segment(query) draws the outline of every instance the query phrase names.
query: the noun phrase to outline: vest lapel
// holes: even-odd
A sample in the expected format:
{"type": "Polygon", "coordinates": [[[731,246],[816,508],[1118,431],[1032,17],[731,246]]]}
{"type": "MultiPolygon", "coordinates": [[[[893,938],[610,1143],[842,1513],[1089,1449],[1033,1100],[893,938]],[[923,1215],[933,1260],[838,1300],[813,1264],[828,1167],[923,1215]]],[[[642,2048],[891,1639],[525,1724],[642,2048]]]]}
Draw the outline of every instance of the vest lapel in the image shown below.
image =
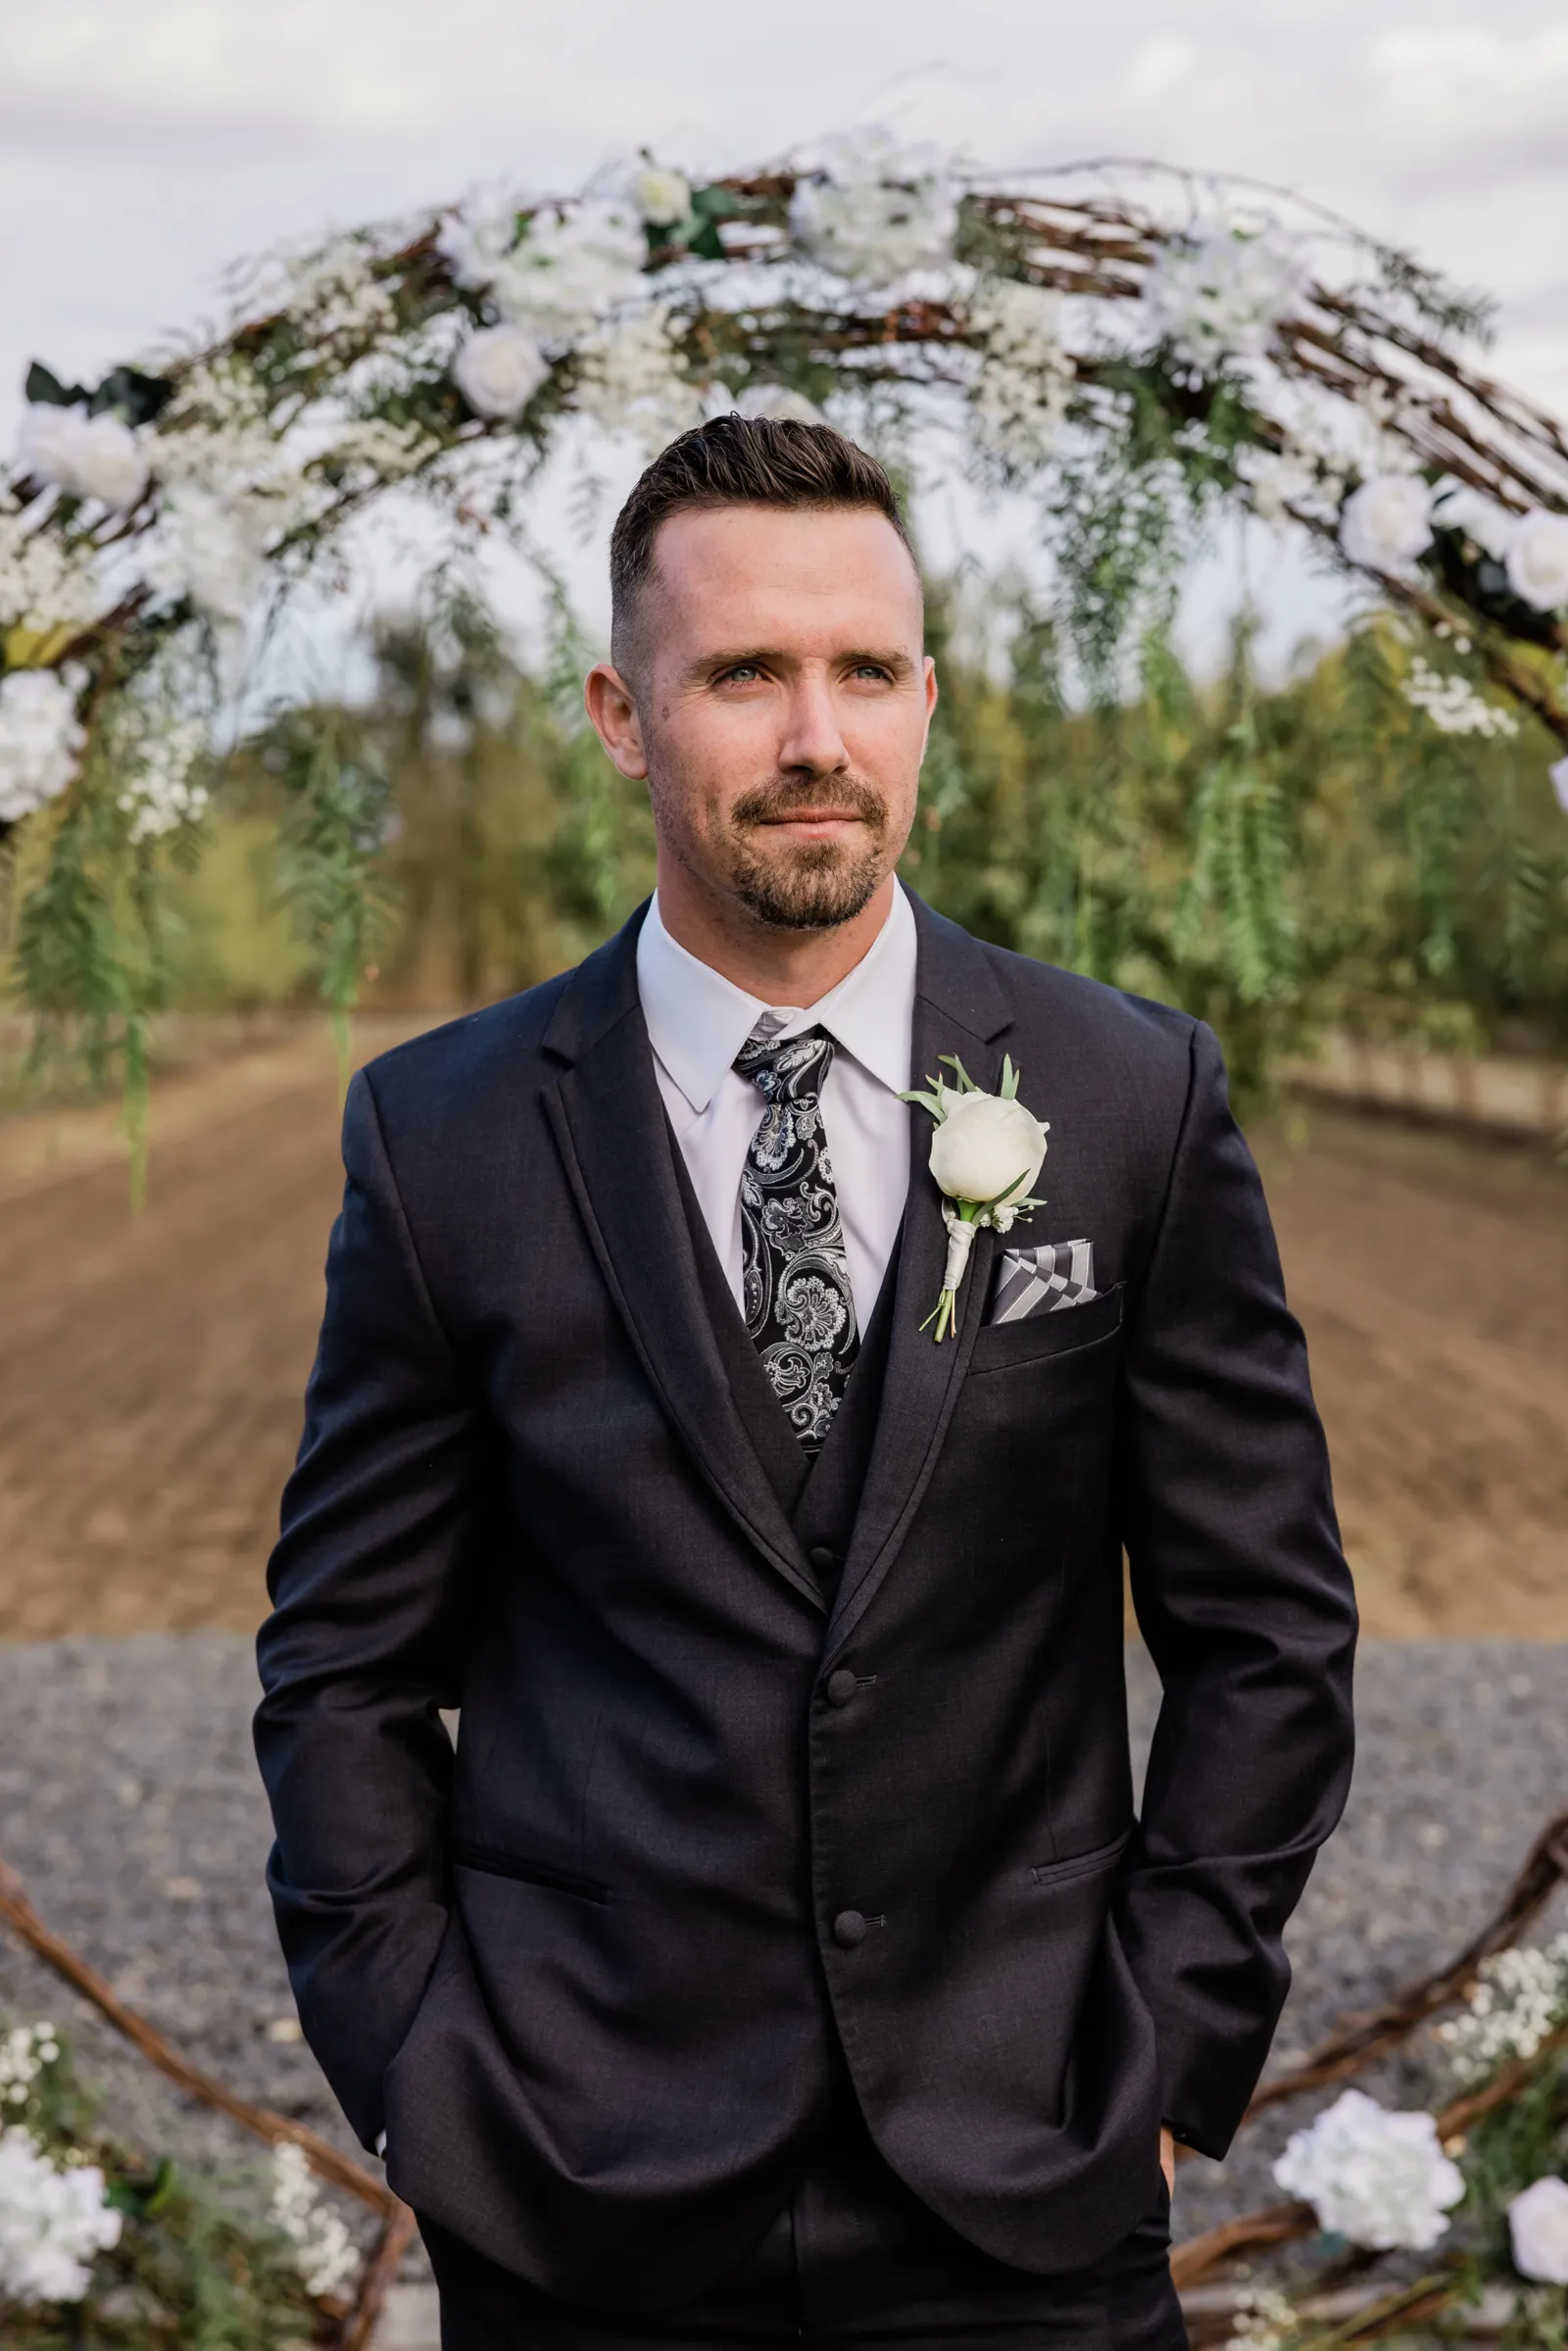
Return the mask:
{"type": "MultiPolygon", "coordinates": [[[[978,1235],[959,1300],[956,1330],[940,1347],[922,1325],[936,1303],[946,1261],[947,1237],[939,1191],[929,1172],[930,1116],[910,1104],[910,1170],[881,1411],[859,1508],[829,1630],[828,1650],[837,1649],[854,1630],[890,1568],[929,1481],[973,1346],[991,1274],[995,1235],[985,1230],[978,1235]]],[[[938,1054],[956,1053],[976,1083],[992,1091],[1000,1084],[1002,1052],[998,1041],[1011,1024],[1011,1015],[985,953],[973,939],[913,899],[919,937],[912,1047],[915,1083],[936,1074],[938,1054]]]]}
{"type": "Polygon", "coordinates": [[[788,1518],[738,1413],[704,1298],[673,1161],[674,1147],[659,1092],[635,983],[635,944],[641,909],[619,934],[572,974],[559,999],[543,1044],[566,1067],[543,1103],[594,1250],[631,1340],[664,1409],[711,1490],[775,1569],[819,1608],[825,1605],[788,1518]]]}

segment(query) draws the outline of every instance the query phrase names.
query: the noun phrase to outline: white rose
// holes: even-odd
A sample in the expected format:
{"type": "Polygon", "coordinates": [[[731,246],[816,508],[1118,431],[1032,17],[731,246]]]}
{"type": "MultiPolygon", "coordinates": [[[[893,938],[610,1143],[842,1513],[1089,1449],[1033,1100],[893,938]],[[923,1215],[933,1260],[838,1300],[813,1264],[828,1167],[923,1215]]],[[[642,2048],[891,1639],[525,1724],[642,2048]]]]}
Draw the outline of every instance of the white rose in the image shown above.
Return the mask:
{"type": "Polygon", "coordinates": [[[1359,2090],[1348,2089],[1304,2130],[1294,2132],[1272,2172],[1278,2185],[1311,2204],[1322,2229],[1369,2250],[1428,2250],[1448,2228],[1447,2211],[1463,2197],[1465,2180],[1455,2165],[1443,2153],[1432,2115],[1418,2111],[1390,2112],[1359,2090]]]}
{"type": "Polygon", "coordinates": [[[949,1099],[948,1115],[934,1130],[930,1157],[931,1172],[941,1190],[954,1200],[987,1203],[1005,1191],[1017,1199],[1029,1193],[1047,1151],[1046,1128],[1019,1102],[977,1091],[949,1099]]]}
{"type": "Polygon", "coordinates": [[[535,338],[519,326],[504,324],[474,331],[462,347],[453,367],[453,376],[468,407],[479,416],[497,420],[512,418],[520,413],[548,375],[550,367],[535,338]]]}
{"type": "Polygon", "coordinates": [[[1367,479],[1348,499],[1342,513],[1340,538],[1345,553],[1353,563],[1383,573],[1404,572],[1432,542],[1431,494],[1425,481],[1416,474],[1382,474],[1367,479]]]}
{"type": "Polygon", "coordinates": [[[35,402],[26,408],[19,435],[19,458],[28,472],[55,484],[72,496],[95,500],[118,512],[133,508],[144,494],[149,476],[147,461],[134,433],[122,419],[109,414],[89,417],[81,409],[35,402]]]}
{"type": "Polygon", "coordinates": [[[949,265],[958,221],[957,194],[944,157],[932,146],[903,147],[882,127],[839,134],[825,143],[815,172],[800,176],[791,201],[790,225],[798,245],[815,262],[841,275],[883,287],[919,269],[949,265]]]}
{"type": "Polygon", "coordinates": [[[1568,2284],[1568,2180],[1549,2175],[1539,2180],[1513,2199],[1507,2209],[1512,2253],[1515,2266],[1523,2276],[1537,2281],[1558,2285],[1568,2284]]]}
{"type": "Polygon", "coordinates": [[[680,172],[650,166],[637,172],[633,184],[633,195],[643,220],[654,226],[674,226],[689,218],[692,207],[692,194],[689,182],[680,172]]]}
{"type": "Polygon", "coordinates": [[[1510,586],[1519,597],[1539,611],[1553,612],[1568,605],[1568,516],[1538,509],[1518,521],[1506,548],[1505,566],[1510,586]]]}

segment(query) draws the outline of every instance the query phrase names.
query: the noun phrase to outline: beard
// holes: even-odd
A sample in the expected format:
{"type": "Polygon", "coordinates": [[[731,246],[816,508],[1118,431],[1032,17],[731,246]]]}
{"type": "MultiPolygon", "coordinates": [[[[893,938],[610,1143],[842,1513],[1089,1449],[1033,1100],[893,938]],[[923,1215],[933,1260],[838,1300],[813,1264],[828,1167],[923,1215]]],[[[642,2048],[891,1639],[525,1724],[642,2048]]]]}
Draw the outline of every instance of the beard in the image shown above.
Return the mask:
{"type": "Polygon", "coordinates": [[[793,780],[741,795],[729,813],[730,885],[739,901],[758,920],[783,930],[823,930],[837,927],[857,916],[870,901],[887,871],[888,808],[882,796],[858,777],[837,780],[829,794],[793,780]],[[772,825],[792,812],[820,804],[826,798],[860,820],[867,836],[860,846],[831,841],[788,842],[772,834],[772,825]]]}

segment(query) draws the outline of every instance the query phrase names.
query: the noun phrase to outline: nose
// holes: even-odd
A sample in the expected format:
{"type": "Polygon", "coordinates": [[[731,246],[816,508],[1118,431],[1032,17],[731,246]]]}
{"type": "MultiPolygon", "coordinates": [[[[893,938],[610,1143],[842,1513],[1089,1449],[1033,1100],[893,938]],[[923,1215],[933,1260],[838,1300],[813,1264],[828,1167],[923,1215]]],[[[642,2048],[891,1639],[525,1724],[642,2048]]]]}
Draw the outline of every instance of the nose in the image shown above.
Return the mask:
{"type": "Polygon", "coordinates": [[[808,672],[795,681],[786,707],[784,732],[778,748],[778,759],[781,770],[823,779],[846,770],[850,764],[829,681],[825,675],[808,672]]]}

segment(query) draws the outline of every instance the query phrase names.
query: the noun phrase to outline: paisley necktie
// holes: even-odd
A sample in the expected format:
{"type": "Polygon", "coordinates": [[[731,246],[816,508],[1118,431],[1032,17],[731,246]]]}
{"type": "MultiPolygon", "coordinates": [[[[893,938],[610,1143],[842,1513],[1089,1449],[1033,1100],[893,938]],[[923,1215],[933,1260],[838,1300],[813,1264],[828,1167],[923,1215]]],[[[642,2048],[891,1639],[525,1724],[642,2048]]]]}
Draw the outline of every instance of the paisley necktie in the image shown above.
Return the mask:
{"type": "Polygon", "coordinates": [[[777,1042],[778,1016],[764,1013],[734,1062],[736,1071],[758,1087],[766,1107],[748,1151],[741,1183],[744,1316],[767,1376],[805,1450],[819,1451],[834,1418],[860,1344],[833,1173],[822,1126],[821,1098],[835,1049],[832,1040],[817,1027],[777,1042]]]}

